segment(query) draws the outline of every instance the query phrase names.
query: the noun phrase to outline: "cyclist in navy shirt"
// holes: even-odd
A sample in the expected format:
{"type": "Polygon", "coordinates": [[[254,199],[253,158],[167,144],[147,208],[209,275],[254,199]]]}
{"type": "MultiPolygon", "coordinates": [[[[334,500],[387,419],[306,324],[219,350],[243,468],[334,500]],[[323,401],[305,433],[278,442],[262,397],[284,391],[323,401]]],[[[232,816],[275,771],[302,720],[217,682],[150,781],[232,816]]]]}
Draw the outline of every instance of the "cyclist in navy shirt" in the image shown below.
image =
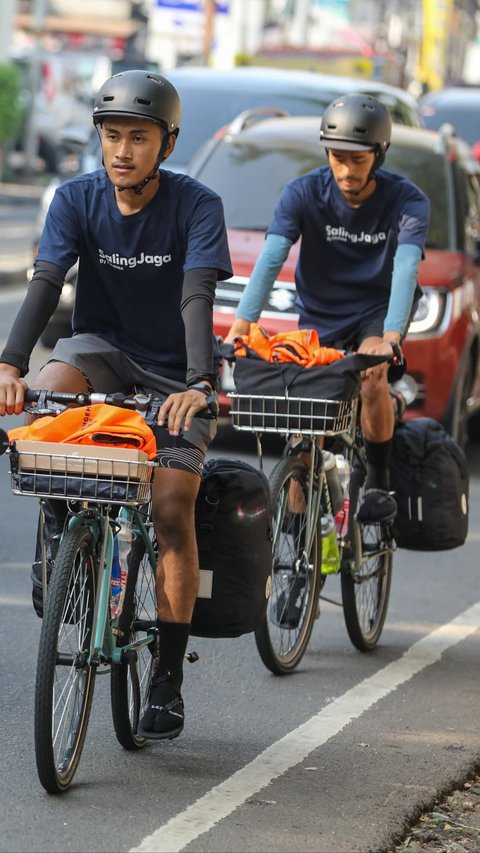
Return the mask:
{"type": "MultiPolygon", "coordinates": [[[[295,274],[299,328],[316,328],[322,345],[368,353],[392,355],[392,344],[401,345],[421,292],[417,282],[418,264],[423,257],[429,222],[429,202],[424,193],[407,179],[381,169],[390,142],[391,122],[387,109],[376,99],[359,93],[336,98],[326,109],[321,122],[320,141],[326,147],[329,164],[290,181],[283,190],[267,233],[264,247],[238,306],[235,320],[225,340],[249,333],[250,323],[257,321],[276,278],[293,244],[302,238],[295,274]]],[[[387,376],[388,366],[383,364],[367,371],[362,378],[361,420],[367,456],[367,477],[364,499],[357,515],[361,522],[391,521],[397,509],[395,500],[389,489],[389,466],[394,417],[387,376]]]]}
{"type": "MultiPolygon", "coordinates": [[[[99,133],[105,169],[71,179],[57,188],[46,218],[30,286],[0,358],[0,415],[22,412],[30,354],[57,305],[66,272],[79,259],[72,338],[60,340],[31,386],[65,391],[130,392],[141,390],[166,398],[159,412],[159,423],[168,429],[155,428],[160,466],[155,475],[153,515],[159,551],[157,588],[160,658],[152,683],[149,705],[139,725],[138,733],[151,738],[172,738],[180,734],[185,720],[181,692],[184,659],[199,582],[198,560],[194,524],[194,509],[205,453],[216,432],[216,421],[194,418],[195,414],[208,406],[216,414],[217,363],[213,330],[213,305],[216,282],[232,275],[221,198],[190,177],[158,168],[173,151],[180,127],[181,107],[178,93],[169,81],[160,75],[134,70],[115,75],[104,83],[94,101],[93,121],[99,133]]],[[[46,516],[51,534],[63,521],[58,503],[50,500],[46,516]]]]}

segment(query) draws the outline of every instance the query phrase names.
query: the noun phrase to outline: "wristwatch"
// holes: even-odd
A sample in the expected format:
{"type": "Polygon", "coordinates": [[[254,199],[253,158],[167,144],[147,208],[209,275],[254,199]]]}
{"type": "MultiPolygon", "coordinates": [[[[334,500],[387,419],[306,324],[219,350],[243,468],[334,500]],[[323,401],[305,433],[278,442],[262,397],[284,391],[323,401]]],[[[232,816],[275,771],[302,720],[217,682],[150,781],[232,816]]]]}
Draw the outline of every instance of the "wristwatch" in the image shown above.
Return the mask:
{"type": "Polygon", "coordinates": [[[217,398],[213,391],[212,387],[206,382],[200,382],[189,386],[188,390],[197,390],[204,394],[205,396],[208,409],[212,418],[218,418],[219,412],[219,406],[217,398]]]}
{"type": "Polygon", "coordinates": [[[207,382],[198,382],[188,386],[188,391],[193,389],[198,390],[202,392],[207,395],[211,395],[213,393],[213,389],[211,385],[207,382]]]}

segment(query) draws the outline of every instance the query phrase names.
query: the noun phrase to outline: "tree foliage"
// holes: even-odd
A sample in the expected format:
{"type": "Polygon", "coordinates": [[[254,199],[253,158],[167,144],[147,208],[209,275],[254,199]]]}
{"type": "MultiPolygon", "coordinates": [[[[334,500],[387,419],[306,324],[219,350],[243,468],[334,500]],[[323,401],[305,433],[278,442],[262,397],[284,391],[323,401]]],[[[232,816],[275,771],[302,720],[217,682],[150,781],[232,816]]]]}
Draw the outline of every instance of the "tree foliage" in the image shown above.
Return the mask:
{"type": "Polygon", "coordinates": [[[0,145],[16,137],[20,125],[22,113],[21,100],[21,83],[20,74],[17,68],[13,65],[5,65],[0,64],[0,145]]]}

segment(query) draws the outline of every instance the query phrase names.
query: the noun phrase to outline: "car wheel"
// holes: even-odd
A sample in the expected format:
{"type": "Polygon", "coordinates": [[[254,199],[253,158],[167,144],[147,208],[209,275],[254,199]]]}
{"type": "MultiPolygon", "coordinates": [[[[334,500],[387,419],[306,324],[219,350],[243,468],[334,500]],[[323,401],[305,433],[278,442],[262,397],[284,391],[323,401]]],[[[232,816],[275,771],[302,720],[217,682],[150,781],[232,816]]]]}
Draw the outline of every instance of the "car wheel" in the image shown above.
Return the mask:
{"type": "Polygon", "coordinates": [[[457,379],[454,392],[448,408],[447,414],[443,421],[444,426],[463,449],[466,447],[469,437],[469,419],[467,405],[467,401],[471,394],[473,385],[474,367],[471,359],[468,359],[462,368],[460,374],[457,379]]]}

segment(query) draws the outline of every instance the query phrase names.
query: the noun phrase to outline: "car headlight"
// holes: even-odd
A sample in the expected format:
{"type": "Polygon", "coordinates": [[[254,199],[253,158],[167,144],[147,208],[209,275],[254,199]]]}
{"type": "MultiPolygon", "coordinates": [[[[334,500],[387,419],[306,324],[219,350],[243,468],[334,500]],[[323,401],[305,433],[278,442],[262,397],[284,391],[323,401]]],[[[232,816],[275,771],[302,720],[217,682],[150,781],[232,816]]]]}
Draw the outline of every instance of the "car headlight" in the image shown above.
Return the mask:
{"type": "Polygon", "coordinates": [[[431,288],[425,290],[418,304],[415,314],[408,330],[408,334],[431,332],[439,328],[444,318],[448,293],[431,288]]]}

